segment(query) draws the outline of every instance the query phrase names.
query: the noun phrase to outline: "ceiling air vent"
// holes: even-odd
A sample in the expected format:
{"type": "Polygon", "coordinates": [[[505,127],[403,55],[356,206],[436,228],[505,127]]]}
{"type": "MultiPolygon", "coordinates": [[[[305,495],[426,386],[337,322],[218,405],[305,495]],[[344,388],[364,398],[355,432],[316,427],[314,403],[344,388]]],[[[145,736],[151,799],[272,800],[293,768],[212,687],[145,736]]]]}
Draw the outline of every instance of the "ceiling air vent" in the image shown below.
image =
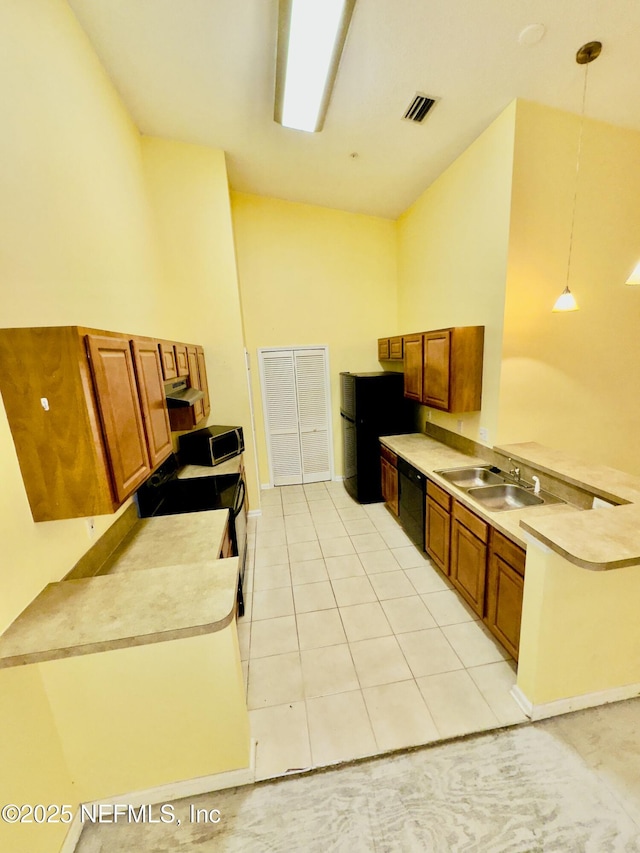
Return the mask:
{"type": "Polygon", "coordinates": [[[439,99],[430,97],[417,92],[414,98],[404,114],[402,119],[416,123],[422,123],[430,111],[439,99]]]}

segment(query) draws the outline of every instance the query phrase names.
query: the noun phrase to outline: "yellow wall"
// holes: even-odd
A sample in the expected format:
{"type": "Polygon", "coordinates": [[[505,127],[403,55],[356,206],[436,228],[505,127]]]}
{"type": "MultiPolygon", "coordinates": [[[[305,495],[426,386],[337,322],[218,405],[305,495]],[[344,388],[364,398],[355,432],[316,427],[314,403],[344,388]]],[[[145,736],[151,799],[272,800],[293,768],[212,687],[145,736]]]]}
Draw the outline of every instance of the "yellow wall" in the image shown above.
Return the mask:
{"type": "MultiPolygon", "coordinates": [[[[11,2],[0,5],[0,109],[4,131],[0,135],[0,229],[3,247],[0,257],[0,327],[80,324],[143,334],[154,332],[158,318],[153,296],[159,268],[142,173],[138,133],[124,110],[84,34],[66,4],[60,0],[34,0],[28,3],[11,2]]],[[[64,575],[92,543],[83,520],[33,524],[3,406],[0,402],[0,537],[4,545],[0,576],[0,629],[4,628],[48,582],[64,575]]],[[[113,515],[96,519],[96,534],[102,533],[114,520],[113,515]]]]}
{"type": "Polygon", "coordinates": [[[250,757],[249,721],[245,697],[235,621],[221,631],[190,638],[56,660],[38,666],[75,789],[77,801],[86,802],[202,776],[249,767],[250,757]]]}
{"type": "Polygon", "coordinates": [[[640,475],[640,397],[637,392],[640,375],[640,288],[623,285],[640,252],[640,132],[585,119],[577,191],[570,285],[581,310],[567,314],[553,314],[550,309],[566,282],[580,117],[527,102],[518,102],[511,235],[507,282],[498,441],[504,442],[533,440],[640,475]]]}
{"type": "MultiPolygon", "coordinates": [[[[67,804],[74,815],[80,804],[218,773],[250,767],[250,731],[235,621],[217,633],[0,670],[0,753],[3,762],[0,777],[0,803],[67,804]]],[[[66,823],[10,825],[0,820],[0,850],[21,853],[58,851],[70,826],[66,823]]]]}
{"type": "MultiPolygon", "coordinates": [[[[398,223],[399,317],[400,331],[404,333],[467,325],[485,325],[485,341],[482,412],[477,414],[449,415],[432,410],[432,421],[479,441],[479,426],[489,429],[489,444],[494,444],[498,419],[504,297],[508,245],[515,119],[514,102],[501,115],[420,197],[400,218],[398,223]],[[458,419],[463,421],[462,431],[458,429],[458,419]]],[[[427,412],[424,407],[421,413],[424,422],[427,412]]]]}
{"type": "Polygon", "coordinates": [[[396,277],[396,231],[394,221],[233,192],[231,197],[246,344],[251,358],[253,399],[257,431],[261,483],[269,482],[257,355],[258,347],[328,345],[331,380],[334,452],[337,475],[342,473],[341,436],[339,418],[339,371],[380,371],[377,359],[376,338],[396,332],[397,326],[396,277]]]}
{"type": "MultiPolygon", "coordinates": [[[[70,804],[74,813],[77,805],[77,793],[51,713],[37,665],[0,670],[0,804],[70,804]]],[[[9,824],[0,820],[0,850],[15,853],[32,853],[36,851],[58,851],[69,828],[68,823],[32,824],[9,824]]]]}
{"type": "MultiPolygon", "coordinates": [[[[0,258],[0,327],[75,324],[204,344],[212,396],[211,421],[246,424],[248,443],[247,469],[255,498],[248,394],[242,347],[242,332],[225,162],[222,152],[150,139],[142,140],[67,4],[61,0],[35,0],[29,3],[7,2],[0,7],[0,102],[4,131],[0,136],[0,229],[4,238],[0,258]]],[[[30,513],[4,408],[0,401],[0,530],[4,556],[0,573],[0,630],[7,626],[49,581],[61,579],[116,518],[114,514],[97,518],[93,540],[83,519],[35,524],[30,513]]]]}
{"type": "Polygon", "coordinates": [[[518,686],[529,700],[536,705],[640,683],[640,622],[637,616],[637,605],[640,595],[640,566],[606,571],[590,571],[571,564],[558,555],[538,545],[530,544],[527,550],[527,557],[518,671],[518,686]]]}
{"type": "Polygon", "coordinates": [[[244,428],[246,451],[245,458],[250,504],[255,507],[258,501],[255,456],[253,444],[248,382],[245,368],[244,345],[225,158],[223,151],[143,136],[142,149],[150,199],[153,206],[165,273],[162,289],[158,294],[162,312],[162,328],[171,330],[171,337],[204,345],[211,400],[210,423],[240,425],[244,428]]]}

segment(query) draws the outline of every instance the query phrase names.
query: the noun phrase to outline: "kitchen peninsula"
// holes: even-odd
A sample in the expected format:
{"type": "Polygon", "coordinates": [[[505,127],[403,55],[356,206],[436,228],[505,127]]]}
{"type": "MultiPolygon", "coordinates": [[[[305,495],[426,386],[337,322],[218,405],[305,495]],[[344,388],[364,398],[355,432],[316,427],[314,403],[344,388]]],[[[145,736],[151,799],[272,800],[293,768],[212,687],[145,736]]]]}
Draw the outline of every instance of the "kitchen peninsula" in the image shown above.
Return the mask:
{"type": "MultiPolygon", "coordinates": [[[[139,521],[96,576],[50,583],[0,638],[0,682],[7,704],[2,725],[11,726],[11,711],[31,720],[29,742],[15,743],[16,765],[22,767],[25,780],[38,778],[42,749],[56,756],[54,778],[42,783],[49,799],[74,804],[145,791],[191,779],[211,789],[211,775],[240,770],[249,782],[250,738],[235,618],[238,558],[205,559],[223,541],[228,521],[227,509],[139,521]]],[[[47,832],[64,834],[67,826],[45,827],[33,840],[32,850],[47,832]]],[[[25,839],[24,829],[17,826],[15,848],[25,839]]],[[[16,797],[21,795],[18,779],[16,797]]]]}
{"type": "Polygon", "coordinates": [[[640,695],[640,621],[637,617],[637,603],[640,597],[640,486],[638,478],[604,466],[593,466],[531,442],[489,449],[476,444],[474,457],[423,434],[383,437],[383,444],[412,465],[516,544],[527,549],[516,698],[533,719],[640,695]],[[502,512],[489,511],[434,472],[443,469],[471,465],[498,465],[503,469],[514,463],[542,480],[543,487],[563,498],[562,502],[502,512]]]}

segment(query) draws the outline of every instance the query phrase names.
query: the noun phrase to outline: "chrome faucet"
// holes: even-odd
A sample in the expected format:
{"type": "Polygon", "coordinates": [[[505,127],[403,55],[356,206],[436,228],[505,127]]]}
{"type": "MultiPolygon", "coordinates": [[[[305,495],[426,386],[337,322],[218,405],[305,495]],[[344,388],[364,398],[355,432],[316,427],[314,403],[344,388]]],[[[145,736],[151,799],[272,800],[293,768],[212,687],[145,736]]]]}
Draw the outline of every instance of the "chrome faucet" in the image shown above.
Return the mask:
{"type": "MultiPolygon", "coordinates": [[[[514,467],[509,471],[509,475],[514,478],[517,484],[520,484],[521,480],[520,467],[514,467]]],[[[509,458],[509,462],[513,463],[513,460],[509,458]]]]}

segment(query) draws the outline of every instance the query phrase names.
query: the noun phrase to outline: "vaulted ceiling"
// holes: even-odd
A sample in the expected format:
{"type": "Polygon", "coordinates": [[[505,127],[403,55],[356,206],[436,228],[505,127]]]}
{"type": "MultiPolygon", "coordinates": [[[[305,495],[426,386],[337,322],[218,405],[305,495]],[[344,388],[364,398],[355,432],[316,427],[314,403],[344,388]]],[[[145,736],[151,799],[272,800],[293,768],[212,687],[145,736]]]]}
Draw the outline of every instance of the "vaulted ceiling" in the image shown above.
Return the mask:
{"type": "Polygon", "coordinates": [[[278,0],[68,0],[141,133],[216,147],[227,152],[229,180],[235,190],[394,218],[407,208],[516,96],[580,113],[586,67],[575,64],[576,49],[595,38],[603,43],[602,57],[589,66],[585,115],[640,130],[640,65],[637,61],[637,41],[640,34],[640,2],[628,0],[357,0],[324,131],[315,135],[280,127],[273,119],[278,0]],[[422,126],[403,121],[402,115],[417,91],[440,99],[422,126]],[[532,24],[543,24],[545,35],[536,43],[528,44],[532,24]]]}

